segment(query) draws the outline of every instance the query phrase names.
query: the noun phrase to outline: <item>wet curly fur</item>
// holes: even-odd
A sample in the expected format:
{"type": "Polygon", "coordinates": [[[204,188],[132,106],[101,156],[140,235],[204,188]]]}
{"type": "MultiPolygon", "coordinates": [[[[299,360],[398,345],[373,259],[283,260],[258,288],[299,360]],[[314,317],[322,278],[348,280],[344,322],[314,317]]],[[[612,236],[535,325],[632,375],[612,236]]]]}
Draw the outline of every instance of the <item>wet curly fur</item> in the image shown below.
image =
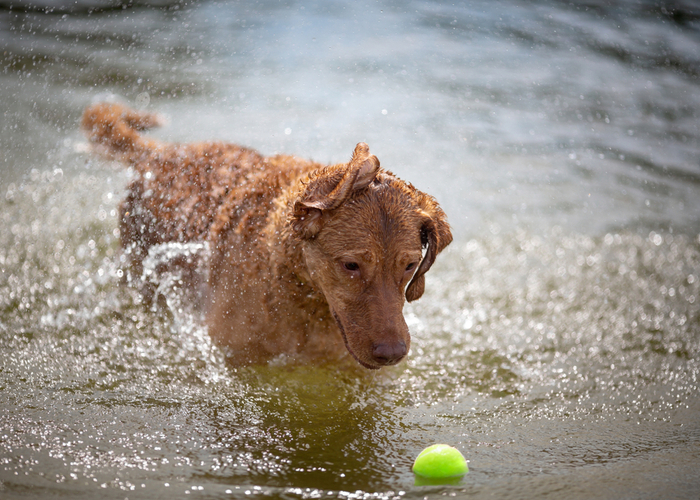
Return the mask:
{"type": "Polygon", "coordinates": [[[250,149],[222,142],[206,142],[181,145],[160,142],[139,133],[162,123],[157,116],[114,104],[100,103],[85,109],[81,126],[98,152],[131,165],[136,173],[120,206],[120,232],[123,247],[130,250],[131,268],[139,274],[151,246],[171,242],[209,242],[207,327],[214,340],[225,348],[231,362],[241,364],[265,362],[282,354],[296,360],[333,359],[351,354],[363,367],[374,369],[397,363],[409,353],[410,335],[402,313],[404,302],[418,299],[423,294],[425,276],[438,254],[453,240],[445,215],[435,200],[382,168],[365,143],[357,144],[349,163],[327,166],[293,156],[281,155],[265,157],[250,149]]]}

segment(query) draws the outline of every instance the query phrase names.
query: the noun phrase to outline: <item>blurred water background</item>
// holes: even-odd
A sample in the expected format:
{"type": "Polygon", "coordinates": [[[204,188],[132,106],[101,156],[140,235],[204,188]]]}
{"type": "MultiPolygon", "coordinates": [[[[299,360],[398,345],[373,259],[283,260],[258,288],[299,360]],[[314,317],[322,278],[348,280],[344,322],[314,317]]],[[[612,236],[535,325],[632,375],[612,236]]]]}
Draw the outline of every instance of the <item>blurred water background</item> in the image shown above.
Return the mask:
{"type": "Polygon", "coordinates": [[[246,2],[1,0],[0,5],[0,497],[5,498],[404,498],[699,498],[700,469],[700,8],[689,0],[439,2],[435,1],[262,1],[246,2]],[[409,361],[380,374],[333,366],[228,368],[172,277],[160,283],[169,308],[151,311],[131,288],[121,286],[116,209],[128,180],[129,171],[86,154],[77,122],[86,104],[109,97],[165,114],[171,123],[153,135],[173,142],[218,138],[254,147],[266,154],[285,152],[328,162],[347,161],[357,141],[366,141],[385,167],[438,198],[450,218],[456,238],[428,276],[426,296],[405,309],[414,339],[409,361]],[[457,485],[416,486],[410,467],[419,450],[435,441],[456,445],[468,458],[471,472],[457,485]]]}

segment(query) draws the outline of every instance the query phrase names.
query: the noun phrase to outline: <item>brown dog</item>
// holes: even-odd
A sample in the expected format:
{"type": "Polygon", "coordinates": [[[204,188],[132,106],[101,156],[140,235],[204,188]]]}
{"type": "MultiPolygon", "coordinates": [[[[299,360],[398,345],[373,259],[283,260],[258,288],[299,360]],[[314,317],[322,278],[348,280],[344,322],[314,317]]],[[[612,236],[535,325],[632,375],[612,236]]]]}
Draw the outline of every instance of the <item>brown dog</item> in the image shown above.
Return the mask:
{"type": "Polygon", "coordinates": [[[283,354],[299,360],[336,358],[349,352],[362,366],[373,369],[398,363],[409,351],[410,335],[402,313],[404,299],[417,300],[424,292],[424,276],[438,255],[453,239],[444,214],[435,200],[382,168],[365,143],[357,144],[350,163],[326,166],[291,156],[264,157],[252,150],[225,143],[166,144],[143,136],[138,132],[160,124],[156,115],[138,112],[116,104],[98,104],[86,109],[81,126],[93,144],[106,155],[133,165],[136,175],[120,208],[120,228],[123,247],[130,250],[132,268],[139,274],[150,247],[167,242],[207,241],[211,252],[208,275],[211,301],[207,309],[207,325],[212,338],[223,347],[234,364],[259,363],[283,354]]]}

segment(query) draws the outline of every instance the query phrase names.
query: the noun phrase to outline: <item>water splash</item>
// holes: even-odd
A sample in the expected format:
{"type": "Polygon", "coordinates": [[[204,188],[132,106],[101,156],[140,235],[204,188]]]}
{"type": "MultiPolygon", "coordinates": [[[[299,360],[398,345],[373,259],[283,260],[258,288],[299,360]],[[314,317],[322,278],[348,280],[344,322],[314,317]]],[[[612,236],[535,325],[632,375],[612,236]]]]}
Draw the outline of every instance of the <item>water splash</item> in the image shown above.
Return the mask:
{"type": "Polygon", "coordinates": [[[206,368],[199,376],[206,383],[214,383],[228,378],[224,354],[211,340],[204,322],[209,293],[208,282],[210,251],[208,242],[168,242],[151,247],[143,263],[143,270],[140,277],[130,279],[130,284],[142,290],[146,287],[153,287],[152,310],[156,313],[158,305],[164,303],[172,317],[171,332],[177,336],[182,346],[181,357],[191,357],[194,352],[197,359],[206,361],[206,368]]]}
{"type": "Polygon", "coordinates": [[[419,317],[432,319],[431,325],[418,327],[411,369],[420,374],[422,365],[433,367],[427,374],[416,376],[415,398],[424,393],[435,395],[435,380],[445,380],[442,395],[458,397],[488,389],[492,395],[521,394],[532,399],[553,397],[599,399],[597,404],[607,404],[621,411],[647,410],[656,405],[655,415],[667,408],[671,399],[661,394],[663,386],[674,394],[680,389],[688,398],[697,387],[696,381],[681,388],[675,379],[697,380],[700,349],[700,317],[698,273],[700,266],[700,240],[682,235],[650,233],[646,236],[632,233],[610,233],[598,238],[564,233],[557,227],[545,236],[529,235],[525,232],[470,240],[451,250],[448,258],[437,264],[442,279],[428,287],[429,300],[412,305],[410,310],[419,317]],[[658,393],[645,403],[627,403],[624,398],[646,386],[659,385],[658,393]],[[452,351],[448,361],[439,360],[448,348],[452,351]],[[420,382],[425,376],[427,387],[420,382]]]}

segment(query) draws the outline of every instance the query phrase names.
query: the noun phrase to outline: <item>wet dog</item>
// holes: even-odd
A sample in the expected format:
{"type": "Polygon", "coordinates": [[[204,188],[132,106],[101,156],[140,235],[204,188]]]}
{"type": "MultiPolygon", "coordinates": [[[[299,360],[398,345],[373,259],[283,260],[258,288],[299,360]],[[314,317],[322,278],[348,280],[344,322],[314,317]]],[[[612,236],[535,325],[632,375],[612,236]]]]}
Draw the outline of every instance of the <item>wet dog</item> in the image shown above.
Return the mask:
{"type": "Polygon", "coordinates": [[[358,143],[348,163],[327,166],[292,156],[264,157],[250,149],[227,143],[208,142],[183,145],[160,142],[139,133],[161,123],[157,115],[134,111],[121,105],[101,103],[87,108],[81,126],[97,151],[132,166],[136,174],[120,207],[120,234],[123,247],[129,250],[132,269],[138,274],[152,246],[174,242],[208,242],[209,250],[207,324],[210,335],[225,351],[233,364],[261,363],[282,355],[298,360],[331,359],[351,354],[363,367],[374,369],[400,362],[410,350],[410,334],[402,313],[404,302],[418,299],[424,292],[425,276],[438,254],[453,240],[445,215],[435,200],[382,168],[365,143],[358,143]]]}

